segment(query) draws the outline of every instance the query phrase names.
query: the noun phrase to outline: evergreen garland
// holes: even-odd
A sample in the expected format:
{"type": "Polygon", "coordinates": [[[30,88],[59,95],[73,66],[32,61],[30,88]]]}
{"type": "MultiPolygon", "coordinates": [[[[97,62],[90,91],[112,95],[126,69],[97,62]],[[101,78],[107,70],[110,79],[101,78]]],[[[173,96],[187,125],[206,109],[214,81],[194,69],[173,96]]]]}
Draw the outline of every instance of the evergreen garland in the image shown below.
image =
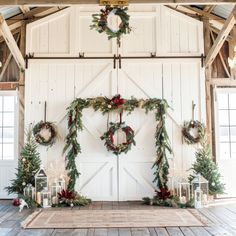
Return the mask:
{"type": "Polygon", "coordinates": [[[156,131],[155,135],[156,143],[156,160],[154,163],[152,168],[156,168],[155,173],[154,172],[155,177],[153,181],[156,183],[159,189],[163,188],[168,189],[167,185],[168,179],[169,170],[169,166],[167,158],[167,151],[171,153],[171,149],[169,139],[166,128],[165,120],[168,107],[167,101],[163,99],[145,99],[147,100],[139,99],[139,100],[133,97],[129,100],[120,98],[120,95],[116,95],[111,99],[104,97],[91,98],[83,99],[79,98],[75,99],[67,109],[68,123],[69,132],[66,137],[66,144],[64,148],[64,153],[66,153],[66,159],[67,163],[66,168],[68,171],[69,182],[68,187],[68,191],[74,191],[74,188],[76,181],[80,174],[77,170],[76,166],[75,159],[81,151],[81,147],[77,140],[78,132],[83,130],[82,117],[82,112],[84,108],[92,107],[96,111],[100,111],[105,114],[111,111],[117,111],[120,113],[124,111],[128,112],[129,114],[136,108],[140,108],[145,109],[146,113],[151,111],[155,111],[155,116],[157,123],[156,131]]]}
{"type": "Polygon", "coordinates": [[[66,158],[67,162],[66,169],[68,172],[69,181],[67,189],[68,191],[73,192],[77,177],[79,177],[80,173],[78,171],[76,167],[75,159],[81,151],[81,147],[79,143],[77,141],[77,135],[78,131],[82,131],[83,130],[82,119],[82,112],[84,108],[88,107],[89,103],[87,100],[85,100],[78,98],[72,102],[70,107],[68,109],[68,124],[69,132],[67,136],[66,137],[66,144],[63,151],[64,153],[67,152],[66,154],[66,158]]]}
{"type": "Polygon", "coordinates": [[[167,151],[172,154],[172,151],[167,131],[165,122],[168,105],[166,101],[167,100],[153,99],[149,99],[144,103],[143,108],[145,108],[147,114],[150,111],[154,110],[155,112],[155,116],[157,123],[156,131],[155,136],[156,144],[155,142],[156,150],[156,159],[152,167],[152,168],[156,168],[154,173],[155,177],[153,181],[157,183],[157,188],[158,186],[159,190],[164,189],[168,189],[167,183],[168,183],[169,166],[167,158],[167,154],[166,151],[167,151]]]}
{"type": "Polygon", "coordinates": [[[27,184],[31,184],[35,187],[35,180],[34,178],[37,171],[39,170],[41,162],[39,154],[37,151],[37,146],[33,133],[32,129],[29,129],[28,133],[27,134],[27,138],[26,143],[20,155],[19,164],[18,169],[17,167],[16,178],[12,181],[11,186],[6,187],[6,191],[7,190],[9,194],[14,193],[18,194],[19,195],[23,195],[24,189],[27,184]]]}

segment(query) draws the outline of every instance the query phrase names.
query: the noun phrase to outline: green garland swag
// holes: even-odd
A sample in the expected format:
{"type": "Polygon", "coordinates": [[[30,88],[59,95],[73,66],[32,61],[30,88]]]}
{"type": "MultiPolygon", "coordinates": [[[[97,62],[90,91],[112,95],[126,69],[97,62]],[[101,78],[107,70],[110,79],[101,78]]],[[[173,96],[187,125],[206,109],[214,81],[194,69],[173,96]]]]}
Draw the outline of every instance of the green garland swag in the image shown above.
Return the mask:
{"type": "Polygon", "coordinates": [[[39,121],[33,128],[33,134],[37,143],[44,146],[51,146],[56,142],[56,138],[57,134],[55,125],[51,122],[49,122],[39,121]],[[47,140],[41,133],[41,132],[43,129],[47,129],[50,134],[50,136],[47,140]]]}
{"type": "Polygon", "coordinates": [[[124,122],[120,123],[121,122],[116,123],[112,123],[111,121],[108,131],[103,134],[100,138],[102,139],[100,140],[105,140],[105,145],[108,151],[112,151],[115,155],[118,155],[124,152],[125,153],[127,153],[131,148],[132,144],[135,145],[134,136],[134,132],[132,128],[128,126],[126,126],[124,122]],[[121,129],[126,135],[126,142],[116,145],[114,143],[114,133],[121,129]]]}
{"type": "Polygon", "coordinates": [[[77,140],[78,132],[83,130],[82,117],[82,113],[83,109],[91,107],[96,111],[100,111],[105,114],[111,111],[126,112],[129,114],[136,108],[145,109],[146,113],[151,111],[155,111],[155,118],[157,122],[156,130],[155,134],[156,144],[155,142],[156,150],[156,159],[152,167],[156,169],[154,173],[155,177],[153,181],[159,189],[164,188],[168,189],[167,182],[168,182],[169,166],[167,158],[167,151],[171,153],[172,152],[169,139],[166,128],[165,120],[168,107],[169,107],[166,100],[153,98],[154,99],[137,99],[133,97],[130,99],[121,99],[119,94],[110,99],[106,97],[100,97],[83,99],[79,98],[75,99],[67,109],[68,124],[69,132],[66,137],[66,144],[64,148],[64,153],[66,153],[66,162],[67,160],[66,170],[68,170],[69,183],[68,186],[68,191],[74,191],[74,188],[77,178],[80,174],[77,170],[76,166],[75,159],[81,151],[81,147],[77,140]]]}
{"type": "Polygon", "coordinates": [[[108,35],[108,39],[117,38],[117,43],[120,47],[120,41],[122,34],[128,34],[131,32],[131,28],[129,26],[129,21],[130,17],[127,13],[128,9],[126,6],[125,8],[117,6],[112,7],[110,6],[106,6],[105,9],[100,9],[101,13],[99,14],[93,14],[92,16],[93,20],[92,21],[93,25],[90,25],[90,29],[94,29],[98,32],[100,33],[104,33],[104,32],[108,35]],[[120,17],[121,21],[118,31],[114,31],[108,27],[108,15],[112,13],[120,17]]]}
{"type": "Polygon", "coordinates": [[[205,134],[205,125],[200,122],[196,120],[192,120],[189,122],[184,122],[184,125],[182,129],[182,133],[184,140],[187,144],[196,144],[200,142],[203,138],[205,134]],[[197,133],[197,135],[195,136],[190,132],[195,129],[196,129],[197,133]]]}

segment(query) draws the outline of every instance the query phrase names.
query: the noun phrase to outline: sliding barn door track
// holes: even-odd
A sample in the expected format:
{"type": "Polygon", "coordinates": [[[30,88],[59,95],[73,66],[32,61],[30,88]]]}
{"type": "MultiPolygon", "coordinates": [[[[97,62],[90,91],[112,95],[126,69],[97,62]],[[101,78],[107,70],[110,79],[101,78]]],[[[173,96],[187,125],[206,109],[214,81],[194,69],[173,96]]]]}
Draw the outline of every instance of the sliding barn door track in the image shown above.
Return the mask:
{"type": "Polygon", "coordinates": [[[77,57],[40,57],[36,56],[35,58],[34,54],[29,54],[25,56],[25,58],[26,70],[28,67],[28,61],[33,59],[37,59],[37,60],[41,59],[46,60],[66,60],[70,59],[77,60],[102,60],[106,59],[109,60],[113,60],[113,66],[115,70],[116,68],[116,62],[118,59],[118,64],[120,70],[122,66],[122,59],[200,59],[201,61],[201,66],[204,67],[204,61],[206,57],[202,54],[198,56],[159,56],[154,53],[154,55],[152,52],[150,56],[122,56],[119,54],[120,55],[109,56],[101,57],[103,56],[98,57],[98,56],[93,57],[87,56],[86,57],[84,53],[79,53],[79,56],[77,57]]]}

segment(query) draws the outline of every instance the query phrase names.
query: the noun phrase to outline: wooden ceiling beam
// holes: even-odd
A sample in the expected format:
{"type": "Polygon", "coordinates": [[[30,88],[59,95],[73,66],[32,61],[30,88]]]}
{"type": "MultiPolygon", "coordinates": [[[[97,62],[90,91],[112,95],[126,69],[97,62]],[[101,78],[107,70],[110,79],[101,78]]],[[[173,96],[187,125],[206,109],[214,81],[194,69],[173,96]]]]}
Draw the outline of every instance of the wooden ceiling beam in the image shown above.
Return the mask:
{"type": "Polygon", "coordinates": [[[230,14],[218,35],[206,58],[205,65],[206,67],[210,65],[212,63],[219,52],[222,46],[226,39],[233,27],[236,22],[236,6],[235,6],[230,14]]]}
{"type": "MultiPolygon", "coordinates": [[[[67,6],[65,5],[80,4],[99,4],[99,0],[0,0],[0,5],[52,5],[62,5],[67,6]]],[[[129,0],[129,3],[136,3],[141,4],[145,3],[157,4],[161,4],[188,5],[209,5],[230,4],[234,4],[236,0],[129,0]]]]}
{"type": "Polygon", "coordinates": [[[225,87],[236,87],[236,81],[235,79],[225,78],[211,78],[210,83],[212,83],[210,84],[214,86],[225,87]]]}
{"type": "Polygon", "coordinates": [[[0,82],[0,90],[16,90],[19,86],[19,82],[0,82]]]}
{"type": "Polygon", "coordinates": [[[25,14],[30,11],[30,10],[29,6],[25,5],[21,5],[23,6],[19,6],[19,7],[21,10],[23,14],[25,14]]]}
{"type": "Polygon", "coordinates": [[[204,11],[210,13],[214,10],[215,6],[216,5],[206,5],[203,10],[204,11]]]}
{"type": "MultiPolygon", "coordinates": [[[[220,31],[220,30],[212,26],[210,28],[212,32],[213,32],[218,35],[220,31]]],[[[226,41],[228,41],[232,40],[232,36],[230,35],[229,35],[226,37],[226,41]]]]}
{"type": "Polygon", "coordinates": [[[213,20],[220,21],[220,22],[225,21],[225,19],[216,15],[212,14],[207,11],[205,11],[196,7],[195,7],[186,6],[184,7],[195,12],[200,15],[208,18],[213,20]]]}
{"type": "Polygon", "coordinates": [[[25,69],[25,62],[23,57],[13,36],[10,29],[7,24],[5,20],[1,14],[0,17],[0,31],[5,40],[7,45],[13,56],[17,64],[21,71],[25,69]]]}
{"type": "Polygon", "coordinates": [[[206,15],[207,12],[205,12],[202,10],[200,8],[198,12],[196,12],[196,8],[193,8],[185,6],[175,6],[177,7],[169,6],[173,9],[181,12],[186,14],[190,16],[193,15],[193,18],[201,20],[203,20],[203,18],[209,19],[210,21],[211,26],[219,30],[221,30],[224,24],[225,20],[225,19],[218,16],[216,16],[213,14],[209,13],[206,15]]]}

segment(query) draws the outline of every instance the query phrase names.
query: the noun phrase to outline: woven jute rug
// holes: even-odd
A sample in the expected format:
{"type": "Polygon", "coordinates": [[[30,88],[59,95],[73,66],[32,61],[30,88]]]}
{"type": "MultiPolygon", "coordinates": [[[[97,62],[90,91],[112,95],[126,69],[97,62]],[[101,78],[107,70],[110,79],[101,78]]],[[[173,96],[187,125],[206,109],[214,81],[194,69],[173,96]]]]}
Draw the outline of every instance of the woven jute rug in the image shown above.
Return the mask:
{"type": "Polygon", "coordinates": [[[70,210],[69,209],[57,210],[49,209],[51,210],[43,210],[33,213],[22,225],[23,228],[39,229],[58,228],[101,228],[124,227],[156,227],[179,226],[184,226],[188,227],[193,226],[203,226],[207,224],[198,216],[200,215],[195,214],[193,210],[190,211],[186,209],[167,209],[133,210],[80,210],[76,209],[70,210]]]}

